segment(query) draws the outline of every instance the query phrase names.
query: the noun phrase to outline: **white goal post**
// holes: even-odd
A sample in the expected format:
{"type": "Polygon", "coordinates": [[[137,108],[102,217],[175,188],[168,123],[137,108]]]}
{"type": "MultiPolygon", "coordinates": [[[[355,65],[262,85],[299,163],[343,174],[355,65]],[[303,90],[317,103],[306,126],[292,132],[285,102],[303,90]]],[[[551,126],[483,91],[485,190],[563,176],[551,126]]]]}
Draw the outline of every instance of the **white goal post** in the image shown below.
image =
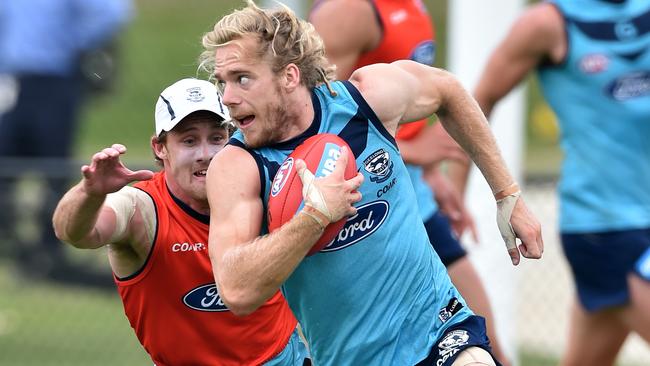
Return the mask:
{"type": "MultiPolygon", "coordinates": [[[[488,293],[496,320],[497,330],[504,350],[511,360],[516,360],[517,344],[516,326],[517,300],[515,292],[517,285],[518,271],[523,270],[512,266],[496,224],[496,206],[489,187],[478,170],[474,167],[470,175],[467,189],[466,202],[475,219],[480,237],[480,244],[467,246],[470,257],[481,277],[488,293]]],[[[450,0],[448,4],[448,22],[447,41],[448,57],[447,68],[456,75],[467,89],[471,91],[477,83],[489,55],[503,37],[525,4],[525,0],[495,0],[487,1],[465,0],[450,0]]],[[[491,126],[508,166],[518,182],[522,182],[522,144],[524,112],[524,88],[518,88],[499,104],[492,113],[491,126]]],[[[464,236],[464,243],[469,243],[469,236],[464,236]]],[[[522,260],[521,267],[526,265],[526,260],[522,260]]]]}

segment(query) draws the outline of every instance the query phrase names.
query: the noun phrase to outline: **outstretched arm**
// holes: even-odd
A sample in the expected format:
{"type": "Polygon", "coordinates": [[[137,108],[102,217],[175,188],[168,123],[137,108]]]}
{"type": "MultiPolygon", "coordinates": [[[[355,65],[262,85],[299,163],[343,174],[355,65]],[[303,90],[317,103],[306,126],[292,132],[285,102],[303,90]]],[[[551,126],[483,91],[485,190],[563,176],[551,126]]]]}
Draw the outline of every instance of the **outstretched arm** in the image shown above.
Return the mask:
{"type": "MultiPolygon", "coordinates": [[[[398,61],[389,65],[383,64],[369,66],[357,70],[350,79],[357,87],[387,129],[394,134],[398,124],[425,118],[436,113],[446,130],[463,148],[477,165],[486,179],[494,194],[515,193],[514,181],[507,169],[485,118],[477,103],[454,76],[448,72],[409,61],[398,61]]],[[[507,215],[515,233],[501,231],[506,239],[506,244],[513,264],[519,264],[520,253],[529,258],[540,258],[543,250],[540,225],[536,218],[528,211],[523,200],[519,198],[515,204],[511,215],[507,215]],[[518,236],[522,242],[518,250],[515,244],[514,235],[518,236]]]]}
{"type": "MultiPolygon", "coordinates": [[[[353,191],[360,186],[363,178],[360,174],[347,182],[343,177],[343,172],[348,154],[341,152],[343,157],[337,161],[335,171],[327,177],[315,179],[311,186],[318,191],[317,197],[322,197],[321,202],[314,202],[310,197],[315,195],[303,191],[308,213],[303,210],[277,230],[264,236],[259,236],[264,212],[261,196],[260,179],[256,164],[251,155],[239,147],[227,146],[211,161],[207,177],[207,189],[210,212],[209,251],[216,283],[221,297],[231,311],[238,315],[246,315],[254,311],[269,298],[274,295],[320,237],[328,224],[355,212],[352,204],[360,200],[360,194],[353,191]],[[321,209],[324,202],[328,210],[321,209]]],[[[304,163],[297,163],[299,172],[305,169],[304,163]]]]}
{"type": "Polygon", "coordinates": [[[55,233],[59,239],[80,248],[98,248],[112,241],[120,241],[127,231],[126,223],[122,219],[122,213],[103,205],[108,194],[119,190],[132,181],[149,179],[153,176],[152,172],[144,170],[134,172],[126,168],[120,161],[119,157],[126,152],[126,148],[118,143],[109,148],[104,149],[93,156],[90,165],[84,165],[81,169],[83,179],[65,194],[57,206],[53,216],[53,222],[55,233]]]}

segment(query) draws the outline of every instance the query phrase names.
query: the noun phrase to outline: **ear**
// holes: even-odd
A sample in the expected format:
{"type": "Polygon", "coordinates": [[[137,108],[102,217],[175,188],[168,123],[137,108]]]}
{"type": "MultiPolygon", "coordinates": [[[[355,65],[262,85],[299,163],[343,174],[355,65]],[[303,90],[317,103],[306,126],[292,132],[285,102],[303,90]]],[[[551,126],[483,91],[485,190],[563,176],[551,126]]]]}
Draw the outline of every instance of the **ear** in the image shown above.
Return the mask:
{"type": "Polygon", "coordinates": [[[151,147],[153,152],[155,156],[164,161],[167,157],[167,151],[166,147],[164,143],[159,142],[158,138],[155,135],[151,137],[151,147]]]}
{"type": "Polygon", "coordinates": [[[300,84],[300,76],[301,78],[300,69],[294,63],[290,63],[285,67],[284,72],[284,87],[290,92],[296,89],[300,84]]]}

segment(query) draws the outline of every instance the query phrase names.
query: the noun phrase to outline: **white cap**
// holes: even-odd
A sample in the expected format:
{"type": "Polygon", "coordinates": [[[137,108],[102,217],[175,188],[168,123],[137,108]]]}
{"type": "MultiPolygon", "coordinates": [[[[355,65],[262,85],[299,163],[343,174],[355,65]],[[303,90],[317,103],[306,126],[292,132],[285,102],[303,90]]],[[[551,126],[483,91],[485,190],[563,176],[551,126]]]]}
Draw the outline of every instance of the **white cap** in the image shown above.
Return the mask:
{"type": "Polygon", "coordinates": [[[224,121],[230,121],[230,116],[227,107],[223,105],[221,97],[216,86],[208,81],[190,78],[180,80],[163,90],[157,101],[155,111],[155,124],[156,136],[158,136],[164,131],[170,131],[185,117],[194,112],[203,110],[212,112],[218,115],[224,121]]]}

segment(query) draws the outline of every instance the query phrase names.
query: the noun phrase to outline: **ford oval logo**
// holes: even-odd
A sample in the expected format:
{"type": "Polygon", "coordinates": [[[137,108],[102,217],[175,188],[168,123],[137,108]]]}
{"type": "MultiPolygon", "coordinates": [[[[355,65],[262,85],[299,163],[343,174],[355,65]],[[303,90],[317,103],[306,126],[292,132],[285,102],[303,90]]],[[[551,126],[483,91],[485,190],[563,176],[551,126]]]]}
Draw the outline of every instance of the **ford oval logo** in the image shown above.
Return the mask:
{"type": "Polygon", "coordinates": [[[411,54],[410,59],[416,62],[430,66],[433,66],[435,59],[435,44],[432,40],[428,40],[420,43],[416,47],[411,54]]]}
{"type": "Polygon", "coordinates": [[[645,96],[650,94],[650,72],[644,71],[639,72],[634,72],[618,78],[611,82],[606,88],[610,95],[615,99],[619,101],[624,101],[635,98],[645,96]]]}
{"type": "Polygon", "coordinates": [[[219,295],[215,283],[206,284],[192,290],[183,297],[183,301],[185,305],[195,310],[210,312],[220,312],[229,310],[222,301],[219,295]]]}
{"type": "Polygon", "coordinates": [[[362,205],[357,208],[357,214],[349,218],[345,225],[332,242],[325,247],[321,252],[329,252],[339,250],[354,244],[374,233],[384,222],[389,212],[389,205],[387,201],[379,200],[362,205]]]}
{"type": "Polygon", "coordinates": [[[290,157],[286,159],[278,170],[273,180],[272,185],[271,195],[275,197],[279,194],[287,180],[290,174],[293,164],[293,159],[294,158],[290,157]]]}

